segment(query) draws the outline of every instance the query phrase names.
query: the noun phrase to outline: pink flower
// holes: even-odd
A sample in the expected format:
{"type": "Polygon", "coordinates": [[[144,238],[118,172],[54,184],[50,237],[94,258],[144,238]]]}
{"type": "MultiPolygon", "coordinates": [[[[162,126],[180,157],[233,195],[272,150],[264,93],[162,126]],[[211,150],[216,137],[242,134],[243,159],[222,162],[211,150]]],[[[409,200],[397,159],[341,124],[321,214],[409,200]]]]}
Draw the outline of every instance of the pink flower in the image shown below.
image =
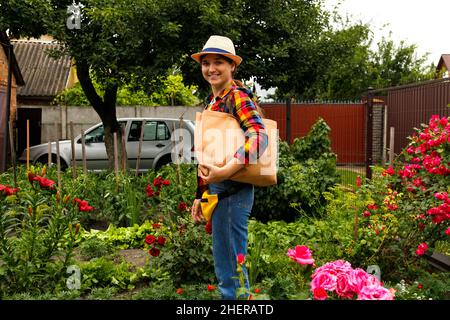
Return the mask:
{"type": "Polygon", "coordinates": [[[446,235],[450,236],[450,227],[446,229],[445,232],[446,235]]]}
{"type": "Polygon", "coordinates": [[[435,193],[434,196],[437,200],[445,201],[446,200],[449,198],[447,193],[446,192],[442,192],[440,193],[435,193]]]}
{"type": "Polygon", "coordinates": [[[360,268],[356,268],[349,274],[348,283],[352,290],[355,294],[358,294],[365,285],[370,276],[368,273],[361,269],[360,268]]]}
{"type": "Polygon", "coordinates": [[[351,271],[349,272],[343,272],[337,275],[336,286],[336,291],[337,295],[343,298],[351,299],[352,298],[354,294],[353,287],[351,284],[350,278],[352,273],[351,271]]]}
{"type": "Polygon", "coordinates": [[[419,245],[416,251],[416,254],[419,256],[423,255],[424,254],[425,254],[428,249],[428,247],[426,243],[423,243],[419,245]]]}
{"type": "Polygon", "coordinates": [[[302,265],[305,265],[310,264],[310,265],[314,264],[314,260],[312,257],[312,253],[308,247],[306,246],[301,246],[297,245],[294,249],[289,249],[287,255],[293,260],[298,263],[302,265]]]}
{"type": "Polygon", "coordinates": [[[370,285],[363,287],[358,295],[357,301],[358,300],[393,300],[394,296],[392,291],[381,286],[376,284],[374,285],[370,285]]]}
{"type": "Polygon", "coordinates": [[[244,264],[245,260],[245,255],[241,253],[237,255],[237,260],[238,264],[242,266],[244,264]]]}
{"type": "Polygon", "coordinates": [[[325,271],[322,272],[314,273],[313,278],[310,285],[311,285],[311,290],[314,292],[317,288],[321,288],[328,291],[335,291],[336,287],[336,283],[337,277],[335,271],[334,273],[325,271]]]}
{"type": "Polygon", "coordinates": [[[382,172],[383,177],[384,176],[388,175],[392,176],[396,173],[395,172],[392,166],[390,166],[390,167],[382,172]]]}

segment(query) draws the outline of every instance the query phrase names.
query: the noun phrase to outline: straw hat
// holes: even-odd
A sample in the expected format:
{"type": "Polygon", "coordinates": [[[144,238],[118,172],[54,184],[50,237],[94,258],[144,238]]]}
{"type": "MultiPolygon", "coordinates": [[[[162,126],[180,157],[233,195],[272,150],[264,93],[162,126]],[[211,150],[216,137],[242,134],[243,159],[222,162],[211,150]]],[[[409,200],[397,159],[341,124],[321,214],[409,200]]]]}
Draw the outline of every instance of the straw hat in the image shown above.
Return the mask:
{"type": "Polygon", "coordinates": [[[191,56],[195,61],[200,62],[200,56],[207,54],[219,54],[227,57],[231,59],[238,65],[242,62],[242,57],[235,55],[235,48],[232,40],[228,38],[223,36],[213,35],[208,40],[204,46],[201,52],[196,53],[191,55],[191,56]]]}

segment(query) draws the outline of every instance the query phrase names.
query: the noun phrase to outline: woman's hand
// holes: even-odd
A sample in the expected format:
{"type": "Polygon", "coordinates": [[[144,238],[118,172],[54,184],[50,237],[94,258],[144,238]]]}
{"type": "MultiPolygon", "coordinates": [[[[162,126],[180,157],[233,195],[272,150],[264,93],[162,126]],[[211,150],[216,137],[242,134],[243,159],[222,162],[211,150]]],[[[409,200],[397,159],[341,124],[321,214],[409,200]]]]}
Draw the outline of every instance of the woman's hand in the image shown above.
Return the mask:
{"type": "Polygon", "coordinates": [[[202,212],[200,203],[200,199],[195,199],[191,208],[191,215],[194,222],[200,222],[205,219],[204,218],[202,212]]]}
{"type": "Polygon", "coordinates": [[[224,180],[228,178],[225,173],[226,173],[223,167],[218,167],[213,165],[205,164],[199,164],[199,170],[198,175],[204,180],[206,184],[209,184],[219,182],[224,180]]]}
{"type": "Polygon", "coordinates": [[[233,159],[226,163],[226,165],[222,167],[218,167],[213,165],[205,164],[199,164],[199,170],[198,174],[207,184],[219,182],[230,178],[231,176],[244,167],[244,164],[240,162],[237,158],[233,158],[233,159]]]}

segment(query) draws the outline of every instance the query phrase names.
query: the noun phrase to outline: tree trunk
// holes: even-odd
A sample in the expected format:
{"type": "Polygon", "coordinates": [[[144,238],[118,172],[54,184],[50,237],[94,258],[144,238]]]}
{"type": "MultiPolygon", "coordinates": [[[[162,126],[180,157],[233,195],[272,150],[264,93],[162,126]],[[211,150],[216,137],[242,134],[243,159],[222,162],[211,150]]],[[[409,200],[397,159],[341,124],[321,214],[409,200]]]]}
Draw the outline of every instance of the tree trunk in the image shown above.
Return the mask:
{"type": "MultiPolygon", "coordinates": [[[[81,62],[77,62],[77,75],[84,92],[87,98],[102,121],[104,128],[104,138],[106,150],[108,158],[108,166],[110,170],[114,170],[114,152],[113,133],[116,132],[118,141],[121,141],[122,136],[116,113],[116,103],[118,86],[115,84],[107,86],[103,99],[98,94],[96,91],[89,73],[89,68],[88,64],[81,62]]],[[[122,145],[118,144],[119,163],[122,163],[122,145]]]]}

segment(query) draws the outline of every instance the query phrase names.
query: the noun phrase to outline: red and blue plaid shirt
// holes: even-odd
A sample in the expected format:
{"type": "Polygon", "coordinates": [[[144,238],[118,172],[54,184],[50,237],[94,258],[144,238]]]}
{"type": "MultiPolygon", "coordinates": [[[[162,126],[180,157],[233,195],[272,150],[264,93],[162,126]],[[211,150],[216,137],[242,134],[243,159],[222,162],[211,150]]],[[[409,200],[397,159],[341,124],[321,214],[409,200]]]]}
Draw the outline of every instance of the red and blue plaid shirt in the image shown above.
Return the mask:
{"type": "MultiPolygon", "coordinates": [[[[252,92],[246,88],[238,87],[233,80],[213,101],[213,93],[206,100],[206,104],[205,109],[214,111],[230,113],[230,107],[232,110],[232,114],[238,121],[242,130],[244,131],[245,139],[244,145],[239,148],[233,156],[237,158],[246,166],[251,162],[256,161],[264,152],[268,144],[268,137],[261,116],[258,112],[254,101],[254,97],[252,92]]],[[[200,198],[207,187],[202,178],[198,177],[198,185],[196,199],[200,198]]]]}

